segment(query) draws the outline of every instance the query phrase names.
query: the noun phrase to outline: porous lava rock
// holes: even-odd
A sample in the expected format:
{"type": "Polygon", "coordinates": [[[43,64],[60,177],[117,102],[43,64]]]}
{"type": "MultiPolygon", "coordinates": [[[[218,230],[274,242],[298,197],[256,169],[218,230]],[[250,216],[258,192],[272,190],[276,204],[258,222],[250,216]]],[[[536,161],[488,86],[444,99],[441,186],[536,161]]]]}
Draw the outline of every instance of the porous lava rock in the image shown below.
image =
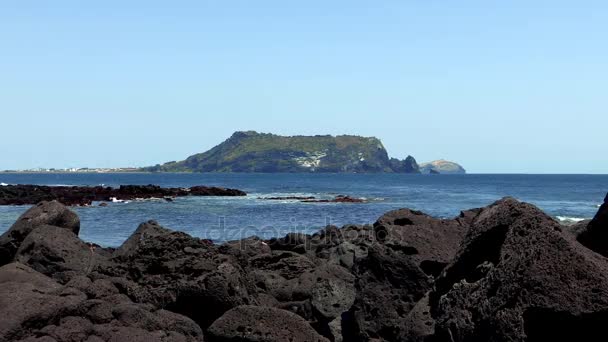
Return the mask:
{"type": "Polygon", "coordinates": [[[107,260],[106,256],[99,253],[100,249],[95,248],[85,243],[72,232],[66,229],[60,228],[55,226],[43,225],[34,230],[24,239],[16,253],[15,260],[27,265],[37,271],[53,278],[61,283],[65,283],[70,280],[73,276],[89,274],[98,267],[103,267],[107,260]]]}
{"type": "Polygon", "coordinates": [[[239,306],[227,312],[212,324],[208,330],[207,340],[211,342],[225,342],[229,341],[240,342],[264,342],[287,341],[316,342],[329,342],[326,338],[320,335],[301,317],[288,311],[275,308],[252,306],[239,306]]]}
{"type": "MultiPolygon", "coordinates": [[[[188,318],[165,310],[158,310],[148,305],[132,303],[128,297],[117,294],[117,289],[107,291],[101,296],[99,289],[89,293],[98,294],[97,299],[78,289],[89,287],[93,288],[97,285],[84,277],[68,285],[64,286],[25,265],[17,262],[0,267],[0,315],[4,318],[0,319],[0,341],[52,341],[61,342],[84,341],[182,341],[186,342],[203,341],[203,333],[199,326],[188,318]]],[[[106,289],[111,285],[106,283],[106,289]]]]}
{"type": "Polygon", "coordinates": [[[608,316],[608,265],[605,259],[572,239],[557,222],[532,205],[520,202],[511,198],[505,198],[483,209],[475,219],[454,260],[436,281],[434,289],[430,295],[430,308],[436,321],[434,341],[602,341],[608,338],[604,325],[608,316]]]}
{"type": "Polygon", "coordinates": [[[45,202],[27,211],[0,239],[0,251],[6,263],[0,269],[0,341],[56,342],[81,341],[203,341],[235,341],[404,341],[429,342],[486,341],[606,341],[608,336],[603,327],[608,318],[608,259],[604,256],[606,203],[590,224],[580,223],[575,228],[563,226],[534,206],[507,197],[487,207],[465,211],[453,219],[438,219],[407,208],[388,212],[371,225],[329,226],[312,235],[297,233],[265,241],[255,237],[218,244],[163,227],[154,221],[143,222],[119,248],[105,248],[81,241],[77,236],[80,227],[78,217],[58,202],[45,202]]]}
{"type": "Polygon", "coordinates": [[[24,239],[33,231],[37,228],[44,225],[49,225],[63,228],[77,235],[80,230],[80,220],[77,214],[67,208],[58,202],[54,201],[48,202],[41,202],[29,209],[17,219],[17,220],[5,233],[0,236],[0,266],[11,262],[24,239]]]}

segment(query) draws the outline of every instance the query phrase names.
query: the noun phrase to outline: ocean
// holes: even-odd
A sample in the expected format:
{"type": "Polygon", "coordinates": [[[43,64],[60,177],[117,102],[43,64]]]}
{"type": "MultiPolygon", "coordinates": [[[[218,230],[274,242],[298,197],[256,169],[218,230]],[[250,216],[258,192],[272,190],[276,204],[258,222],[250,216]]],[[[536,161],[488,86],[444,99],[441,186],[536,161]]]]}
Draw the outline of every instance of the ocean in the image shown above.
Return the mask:
{"type": "MultiPolygon", "coordinates": [[[[19,174],[1,173],[0,183],[15,184],[106,186],[118,186],[122,184],[154,184],[166,187],[188,187],[196,185],[220,186],[241,189],[249,194],[244,197],[181,197],[170,203],[162,200],[134,201],[127,203],[111,203],[106,207],[93,206],[73,208],[81,218],[81,239],[105,246],[119,246],[143,221],[156,220],[163,226],[219,242],[256,235],[265,238],[280,236],[293,231],[312,233],[327,225],[364,224],[372,223],[386,211],[405,207],[420,210],[435,217],[448,218],[456,216],[462,210],[485,206],[505,196],[510,196],[536,205],[558,220],[569,223],[593,217],[608,191],[608,175],[544,175],[484,174],[447,175],[377,174],[262,174],[216,173],[194,174],[109,173],[19,174]],[[367,198],[367,203],[302,203],[296,200],[270,201],[262,197],[312,196],[331,199],[337,195],[367,198]]],[[[6,231],[29,206],[0,206],[0,232],[6,231]]]]}

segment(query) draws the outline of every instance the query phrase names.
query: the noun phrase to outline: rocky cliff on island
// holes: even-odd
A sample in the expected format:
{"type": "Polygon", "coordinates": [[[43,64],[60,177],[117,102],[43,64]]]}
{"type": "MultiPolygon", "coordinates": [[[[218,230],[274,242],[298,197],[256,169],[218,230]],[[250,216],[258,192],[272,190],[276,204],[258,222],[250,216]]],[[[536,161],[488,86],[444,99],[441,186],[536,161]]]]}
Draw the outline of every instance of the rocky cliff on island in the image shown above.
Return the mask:
{"type": "Polygon", "coordinates": [[[445,342],[486,341],[606,341],[608,314],[607,201],[592,221],[565,227],[532,205],[507,197],[484,208],[468,210],[453,219],[436,219],[418,211],[404,209],[387,212],[372,225],[335,227],[331,225],[312,235],[296,233],[265,241],[254,237],[218,244],[165,228],[153,221],[142,223],[119,248],[103,248],[79,239],[79,216],[56,201],[42,202],[25,212],[0,239],[0,341],[44,342],[99,341],[408,341],[445,342]]]}
{"type": "Polygon", "coordinates": [[[144,168],[143,171],[162,172],[338,172],[363,173],[376,172],[421,173],[416,160],[410,156],[403,160],[389,158],[388,154],[381,141],[374,137],[364,137],[349,135],[284,136],[247,131],[234,133],[230,138],[206,152],[193,155],[182,161],[175,161],[144,168]]]}

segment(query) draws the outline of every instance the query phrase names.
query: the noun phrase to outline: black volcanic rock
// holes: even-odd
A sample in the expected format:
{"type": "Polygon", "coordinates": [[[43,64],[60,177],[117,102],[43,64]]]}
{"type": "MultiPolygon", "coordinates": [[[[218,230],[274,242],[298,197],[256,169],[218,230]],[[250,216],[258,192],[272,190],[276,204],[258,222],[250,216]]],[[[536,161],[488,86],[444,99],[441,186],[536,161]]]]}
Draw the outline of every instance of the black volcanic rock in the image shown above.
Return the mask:
{"type": "Polygon", "coordinates": [[[131,235],[121,246],[114,251],[113,257],[127,260],[126,259],[137,256],[140,247],[143,248],[146,241],[156,237],[170,234],[172,231],[161,226],[155,221],[152,220],[147,222],[140,224],[136,230],[131,235]]]}
{"type": "Polygon", "coordinates": [[[357,279],[357,299],[351,311],[355,316],[356,332],[361,340],[379,338],[390,341],[422,341],[426,335],[431,335],[434,322],[429,313],[427,292],[431,290],[434,278],[439,276],[444,267],[451,262],[474,217],[478,214],[478,210],[466,211],[453,220],[437,219],[418,211],[407,209],[390,211],[381,217],[374,223],[373,234],[376,243],[368,245],[367,257],[362,254],[356,260],[354,272],[357,279]]]}
{"type": "Polygon", "coordinates": [[[577,240],[584,245],[598,253],[608,258],[608,194],[607,194],[602,205],[600,207],[594,218],[591,220],[583,231],[579,233],[577,240]]]}
{"type": "Polygon", "coordinates": [[[345,195],[339,195],[331,199],[307,199],[301,200],[301,202],[306,203],[363,203],[367,202],[365,199],[361,198],[352,197],[345,195]]]}
{"type": "Polygon", "coordinates": [[[282,250],[293,251],[299,246],[306,246],[309,240],[310,240],[310,236],[306,234],[302,233],[290,233],[285,236],[281,238],[274,238],[270,239],[267,243],[271,248],[273,250],[282,250]]]}
{"type": "Polygon", "coordinates": [[[341,228],[333,226],[329,226],[312,236],[308,243],[310,252],[318,258],[325,260],[331,264],[338,264],[350,270],[352,270],[357,259],[366,257],[372,244],[376,242],[375,234],[371,225],[357,226],[359,225],[348,225],[341,228]]]}
{"type": "Polygon", "coordinates": [[[305,318],[320,330],[326,330],[326,324],[351,308],[355,294],[354,282],[355,278],[350,272],[341,266],[321,263],[318,267],[307,272],[303,272],[299,277],[289,279],[284,277],[279,273],[271,271],[257,270],[251,271],[255,274],[259,291],[266,293],[276,299],[278,306],[294,312],[305,318]]]}
{"type": "MultiPolygon", "coordinates": [[[[45,203],[32,208],[15,225],[10,239],[3,241],[8,263],[0,269],[0,341],[187,341],[225,341],[405,341],[430,342],[485,341],[605,341],[608,337],[603,327],[608,317],[608,260],[584,239],[581,244],[573,233],[582,230],[600,242],[602,230],[568,229],[532,206],[507,197],[487,207],[465,211],[453,219],[437,219],[407,208],[388,212],[371,225],[329,226],[312,235],[296,233],[266,241],[253,237],[219,245],[162,227],[152,220],[143,224],[116,250],[87,244],[78,238],[78,217],[59,203],[45,203]]],[[[593,221],[603,227],[604,206],[593,221]]]]}
{"type": "Polygon", "coordinates": [[[191,342],[203,340],[202,330],[193,322],[186,317],[163,310],[157,310],[145,305],[133,303],[126,297],[111,292],[106,296],[93,299],[76,287],[64,286],[20,263],[11,263],[0,268],[0,341],[53,341],[60,342],[83,341],[180,341],[191,342]]]}
{"type": "Polygon", "coordinates": [[[165,188],[155,185],[122,185],[118,188],[105,187],[61,186],[19,185],[8,185],[0,187],[0,205],[15,205],[34,204],[44,201],[51,201],[55,200],[66,205],[90,205],[94,201],[109,201],[113,198],[119,200],[131,200],[156,198],[161,199],[171,199],[172,197],[193,196],[246,196],[245,192],[235,189],[230,189],[217,187],[195,186],[188,188],[165,188]]]}
{"type": "Polygon", "coordinates": [[[220,253],[233,256],[238,260],[241,265],[248,265],[248,261],[252,258],[258,256],[269,256],[272,252],[271,247],[264,241],[257,237],[251,237],[245,239],[230,241],[225,243],[219,247],[220,253]]]}
{"type": "Polygon", "coordinates": [[[4,341],[15,340],[25,337],[28,322],[34,323],[34,327],[41,328],[65,311],[76,311],[80,303],[87,298],[84,294],[77,292],[67,292],[62,294],[60,285],[49,278],[20,263],[11,263],[0,268],[0,316],[0,340],[4,341]]]}
{"type": "Polygon", "coordinates": [[[450,262],[456,253],[460,243],[469,228],[468,222],[461,220],[449,220],[433,218],[419,211],[407,209],[402,209],[389,212],[380,217],[374,225],[374,231],[378,240],[394,249],[399,249],[411,256],[421,269],[429,275],[438,276],[444,266],[450,262]]]}
{"type": "Polygon", "coordinates": [[[190,317],[205,328],[226,311],[239,305],[256,304],[256,295],[253,285],[240,266],[236,258],[220,254],[217,247],[209,241],[194,238],[182,232],[173,231],[159,226],[154,220],[141,225],[125,243],[115,251],[112,260],[117,266],[106,270],[106,275],[124,277],[136,285],[129,294],[139,302],[150,303],[190,317]]]}
{"type": "Polygon", "coordinates": [[[379,244],[370,249],[367,257],[357,260],[354,272],[356,279],[356,300],[352,309],[354,316],[360,340],[380,339],[391,341],[403,340],[406,331],[405,320],[409,313],[420,299],[432,288],[432,278],[425,274],[408,252],[401,249],[395,249],[379,244]]]}
{"type": "Polygon", "coordinates": [[[280,197],[261,197],[258,199],[269,200],[278,200],[282,201],[287,200],[312,200],[317,199],[313,196],[284,196],[280,197]]]}
{"type": "Polygon", "coordinates": [[[0,236],[0,266],[11,262],[24,239],[33,231],[37,228],[44,225],[50,225],[65,229],[77,235],[80,229],[80,221],[77,215],[61,204],[55,201],[49,202],[42,202],[31,208],[21,215],[13,225],[5,233],[0,236]]]}
{"type": "Polygon", "coordinates": [[[300,278],[300,284],[308,282],[311,286],[311,304],[320,320],[330,321],[340,317],[351,308],[355,300],[356,292],[354,284],[355,277],[342,267],[335,265],[329,265],[324,268],[321,267],[307,277],[305,276],[300,278]]]}
{"type": "Polygon", "coordinates": [[[268,255],[262,255],[251,258],[250,263],[251,267],[260,270],[266,270],[275,272],[286,279],[293,279],[298,277],[303,273],[313,270],[316,266],[313,260],[312,260],[306,256],[293,252],[285,251],[278,251],[268,255]]]}
{"type": "Polygon", "coordinates": [[[608,316],[608,264],[604,259],[573,240],[570,235],[564,232],[559,224],[534,206],[508,198],[497,202],[481,211],[474,221],[456,257],[437,280],[430,296],[430,307],[436,321],[434,341],[602,341],[608,338],[604,325],[608,316]]]}
{"type": "Polygon", "coordinates": [[[258,199],[271,200],[282,200],[280,201],[289,200],[297,200],[304,203],[364,203],[368,201],[363,198],[359,198],[353,197],[346,195],[338,195],[331,199],[320,199],[313,196],[297,196],[275,197],[260,198],[258,199]]]}
{"type": "Polygon", "coordinates": [[[81,240],[72,232],[66,229],[47,225],[39,227],[32,232],[24,239],[16,253],[15,260],[31,267],[35,270],[46,275],[54,278],[61,283],[65,283],[75,275],[84,274],[88,274],[106,262],[107,258],[99,253],[93,246],[88,245],[81,240]]]}
{"type": "Polygon", "coordinates": [[[327,342],[328,340],[319,334],[301,317],[288,311],[275,308],[250,306],[240,306],[229,311],[211,325],[208,331],[207,339],[211,342],[225,342],[229,341],[238,342],[261,342],[290,341],[313,342],[327,342]]]}
{"type": "Polygon", "coordinates": [[[247,194],[243,191],[236,189],[224,188],[216,187],[198,186],[194,186],[189,188],[189,194],[192,196],[244,196],[247,194]]]}

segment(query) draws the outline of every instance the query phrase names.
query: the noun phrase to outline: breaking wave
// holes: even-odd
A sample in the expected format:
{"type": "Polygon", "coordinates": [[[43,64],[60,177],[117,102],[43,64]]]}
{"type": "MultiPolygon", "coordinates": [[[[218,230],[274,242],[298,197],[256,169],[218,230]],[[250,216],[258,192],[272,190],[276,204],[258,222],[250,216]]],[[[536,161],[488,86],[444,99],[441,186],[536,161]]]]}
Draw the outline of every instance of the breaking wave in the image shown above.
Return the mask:
{"type": "Polygon", "coordinates": [[[561,222],[567,222],[574,223],[586,220],[586,218],[573,217],[563,216],[556,216],[557,219],[561,222]]]}

